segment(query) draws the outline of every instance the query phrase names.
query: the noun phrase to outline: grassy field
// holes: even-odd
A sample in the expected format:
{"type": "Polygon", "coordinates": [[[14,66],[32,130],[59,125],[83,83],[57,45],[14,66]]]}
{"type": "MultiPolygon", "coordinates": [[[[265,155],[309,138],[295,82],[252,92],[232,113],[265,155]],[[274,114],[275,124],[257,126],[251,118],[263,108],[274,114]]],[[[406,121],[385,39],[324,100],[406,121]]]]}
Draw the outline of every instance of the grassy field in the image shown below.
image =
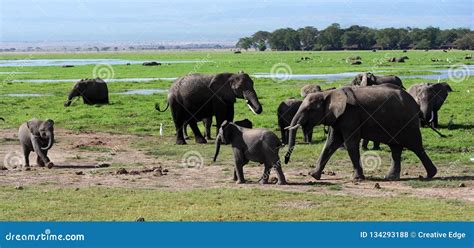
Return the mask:
{"type": "MultiPolygon", "coordinates": [[[[327,192],[318,194],[314,192],[290,192],[264,187],[214,189],[204,188],[181,190],[154,188],[141,189],[93,186],[77,190],[67,187],[32,185],[21,191],[6,183],[0,186],[0,198],[7,200],[0,202],[0,220],[132,220],[137,216],[155,220],[474,220],[472,201],[408,195],[376,197],[372,196],[355,196],[346,191],[347,184],[336,184],[326,187],[327,192]]],[[[85,132],[104,132],[116,134],[128,134],[149,139],[129,141],[131,146],[158,160],[176,164],[187,151],[197,151],[208,165],[215,149],[212,144],[196,145],[192,139],[187,146],[174,146],[174,130],[170,112],[159,113],[154,108],[155,103],[166,104],[166,94],[142,95],[126,95],[114,94],[134,89],[167,89],[173,81],[159,80],[148,82],[121,82],[109,83],[111,104],[102,106],[86,106],[79,102],[68,108],[62,106],[73,83],[27,83],[20,80],[37,79],[73,79],[93,77],[94,64],[67,68],[57,66],[35,67],[0,67],[0,89],[0,115],[7,120],[0,127],[4,130],[12,130],[30,118],[53,119],[58,129],[85,132]],[[4,94],[44,94],[40,97],[11,97],[4,94]],[[160,122],[165,126],[165,136],[159,136],[160,122]],[[30,72],[27,74],[8,74],[8,72],[30,72]]],[[[0,55],[0,59],[121,59],[147,61],[158,60],[170,61],[191,60],[196,63],[170,64],[154,67],[145,67],[139,64],[112,66],[113,78],[155,78],[178,77],[189,73],[245,72],[250,74],[271,72],[275,64],[285,63],[293,74],[312,74],[371,71],[402,76],[433,74],[432,69],[447,69],[456,64],[474,64],[471,60],[465,60],[464,55],[474,51],[409,51],[405,54],[401,51],[279,52],[244,52],[238,55],[227,51],[173,51],[173,52],[30,54],[17,53],[0,55]],[[347,64],[346,57],[360,55],[364,64],[356,66],[347,64]],[[409,56],[407,63],[387,63],[387,57],[409,56]],[[300,57],[310,57],[312,60],[302,61],[300,57]],[[443,62],[431,62],[431,58],[439,59],[443,62]]],[[[474,156],[473,77],[467,75],[462,81],[446,80],[456,92],[451,93],[440,112],[440,130],[448,138],[440,138],[430,129],[422,129],[426,150],[439,169],[438,180],[427,181],[413,180],[402,181],[401,185],[415,189],[434,190],[457,190],[459,184],[465,184],[472,195],[474,163],[469,160],[474,156]],[[454,123],[451,129],[446,128],[451,117],[454,123]]],[[[236,103],[236,119],[250,118],[255,126],[268,128],[278,134],[276,110],[281,101],[290,97],[299,97],[300,87],[308,83],[320,83],[322,88],[337,87],[351,80],[347,78],[330,82],[323,80],[291,80],[276,82],[271,79],[254,78],[255,87],[263,108],[262,115],[252,115],[242,100],[236,103]]],[[[283,168],[309,170],[323,147],[325,138],[321,127],[316,127],[312,145],[298,144],[290,164],[283,168]]],[[[326,168],[342,174],[350,174],[351,166],[345,151],[337,151],[326,168]]],[[[383,161],[376,170],[365,172],[374,181],[382,179],[390,164],[390,154],[387,146],[382,146],[382,151],[376,153],[383,161]]],[[[411,175],[425,174],[417,157],[410,152],[403,152],[402,171],[409,170],[411,175]]],[[[225,146],[215,166],[230,168],[233,163],[231,150],[225,146]]],[[[406,88],[416,83],[431,81],[419,78],[402,79],[406,88]]],[[[109,152],[93,145],[86,151],[109,152]]],[[[11,144],[11,140],[3,138],[0,144],[11,144]]],[[[124,167],[138,164],[119,164],[124,167]]]]}

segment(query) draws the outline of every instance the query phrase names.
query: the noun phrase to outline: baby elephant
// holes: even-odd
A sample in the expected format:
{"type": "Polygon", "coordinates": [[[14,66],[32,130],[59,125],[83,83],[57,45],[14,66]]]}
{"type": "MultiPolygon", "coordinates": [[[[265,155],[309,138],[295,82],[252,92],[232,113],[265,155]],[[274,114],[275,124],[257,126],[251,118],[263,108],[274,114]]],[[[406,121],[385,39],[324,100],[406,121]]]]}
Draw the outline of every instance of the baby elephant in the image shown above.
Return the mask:
{"type": "Polygon", "coordinates": [[[31,151],[35,151],[37,155],[37,165],[41,167],[47,166],[48,168],[52,168],[54,165],[50,160],[47,155],[49,149],[53,146],[54,140],[54,121],[49,119],[45,121],[38,120],[36,119],[32,119],[25,123],[20,126],[18,136],[23,150],[25,161],[25,167],[29,167],[29,155],[31,151]]]}
{"type": "Polygon", "coordinates": [[[240,184],[245,182],[243,171],[243,166],[250,161],[256,162],[264,164],[264,173],[258,183],[267,184],[272,167],[276,169],[278,180],[277,184],[286,184],[286,180],[282,170],[279,155],[279,149],[281,148],[282,144],[279,138],[272,132],[262,128],[252,129],[245,128],[237,125],[235,123],[224,121],[219,130],[219,134],[216,138],[216,150],[214,158],[214,161],[216,161],[220,148],[221,143],[226,144],[232,144],[235,162],[234,177],[234,181],[240,184]]]}

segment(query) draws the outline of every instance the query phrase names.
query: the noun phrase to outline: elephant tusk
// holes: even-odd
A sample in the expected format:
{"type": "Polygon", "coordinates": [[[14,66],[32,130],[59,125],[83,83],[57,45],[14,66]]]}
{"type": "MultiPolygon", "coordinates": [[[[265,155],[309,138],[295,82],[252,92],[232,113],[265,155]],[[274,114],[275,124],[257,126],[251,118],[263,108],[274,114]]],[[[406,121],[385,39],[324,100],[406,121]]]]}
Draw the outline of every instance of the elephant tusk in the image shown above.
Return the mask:
{"type": "Polygon", "coordinates": [[[432,111],[431,114],[432,114],[430,120],[427,122],[430,123],[434,120],[434,111],[432,111]]]}
{"type": "Polygon", "coordinates": [[[252,112],[257,115],[257,114],[250,104],[247,104],[247,105],[252,112]]]}
{"type": "Polygon", "coordinates": [[[296,126],[289,126],[284,129],[286,130],[293,130],[298,128],[302,125],[299,124],[294,125],[296,126]]]}

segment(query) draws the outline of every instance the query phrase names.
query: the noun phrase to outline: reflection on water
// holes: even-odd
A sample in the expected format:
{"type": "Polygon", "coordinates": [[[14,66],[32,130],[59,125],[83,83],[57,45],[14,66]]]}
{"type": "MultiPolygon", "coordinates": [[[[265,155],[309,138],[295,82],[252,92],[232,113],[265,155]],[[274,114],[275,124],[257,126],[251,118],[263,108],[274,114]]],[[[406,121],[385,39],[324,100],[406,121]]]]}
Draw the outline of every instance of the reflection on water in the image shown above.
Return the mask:
{"type": "Polygon", "coordinates": [[[159,63],[166,64],[196,63],[205,63],[210,61],[194,60],[176,60],[172,61],[164,60],[157,60],[139,61],[135,60],[113,59],[33,59],[29,60],[0,60],[0,67],[12,67],[35,66],[55,66],[72,65],[77,66],[84,65],[105,64],[114,65],[135,64],[141,64],[144,62],[155,61],[159,63]]]}
{"type": "Polygon", "coordinates": [[[115,94],[128,95],[151,95],[157,93],[166,93],[169,91],[166,89],[139,89],[135,90],[128,90],[124,92],[119,93],[115,93],[115,94]]]}

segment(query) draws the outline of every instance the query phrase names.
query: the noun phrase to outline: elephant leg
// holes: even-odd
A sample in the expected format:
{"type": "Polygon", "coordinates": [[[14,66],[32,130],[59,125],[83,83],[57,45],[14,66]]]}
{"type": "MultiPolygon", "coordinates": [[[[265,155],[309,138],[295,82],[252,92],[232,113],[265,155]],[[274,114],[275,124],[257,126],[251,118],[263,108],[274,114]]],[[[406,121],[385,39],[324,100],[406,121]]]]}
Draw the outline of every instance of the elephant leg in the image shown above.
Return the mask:
{"type": "Polygon", "coordinates": [[[311,143],[312,142],[313,130],[313,128],[311,128],[308,133],[308,141],[306,142],[311,143]]]}
{"type": "Polygon", "coordinates": [[[400,179],[401,165],[401,156],[403,149],[403,147],[399,145],[390,145],[391,152],[392,158],[392,164],[390,169],[388,173],[385,178],[389,180],[396,180],[400,179]]]}
{"type": "Polygon", "coordinates": [[[434,113],[433,126],[434,128],[438,128],[438,111],[433,111],[434,113]]]}
{"type": "Polygon", "coordinates": [[[277,184],[282,185],[283,185],[287,184],[286,179],[283,173],[281,165],[281,162],[278,157],[277,159],[278,159],[273,165],[277,173],[278,180],[277,184]]]}
{"type": "Polygon", "coordinates": [[[237,175],[237,171],[235,167],[234,166],[233,173],[233,181],[237,181],[238,179],[237,175]]]}
{"type": "Polygon", "coordinates": [[[349,133],[344,135],[344,143],[345,145],[350,158],[353,165],[354,173],[354,179],[359,179],[364,180],[365,178],[360,162],[360,134],[356,133],[352,133],[352,134],[349,133]]]}
{"type": "Polygon", "coordinates": [[[337,149],[343,144],[343,140],[342,136],[339,131],[334,130],[334,128],[330,127],[327,140],[326,141],[325,145],[318,160],[317,160],[315,169],[311,170],[309,174],[314,178],[318,180],[320,179],[325,166],[330,158],[337,149]]]}
{"type": "Polygon", "coordinates": [[[24,158],[25,162],[25,167],[29,167],[30,166],[29,161],[29,155],[31,151],[29,148],[23,145],[22,147],[23,151],[24,158]]]}
{"type": "Polygon", "coordinates": [[[261,178],[259,179],[259,183],[262,184],[268,184],[269,179],[270,175],[270,172],[272,167],[271,163],[265,162],[264,165],[264,171],[261,178]]]}
{"type": "Polygon", "coordinates": [[[245,157],[244,153],[238,149],[236,148],[233,149],[234,154],[235,166],[235,173],[237,176],[237,184],[241,184],[245,183],[245,180],[243,172],[243,167],[248,161],[245,157]]]}
{"type": "Polygon", "coordinates": [[[436,175],[437,171],[437,169],[434,165],[431,160],[426,153],[423,147],[419,147],[421,148],[414,149],[412,150],[418,157],[421,161],[427,173],[427,178],[432,178],[436,175]]]}
{"type": "Polygon", "coordinates": [[[32,141],[33,146],[34,150],[39,158],[37,159],[41,159],[45,165],[48,165],[50,162],[49,158],[47,156],[47,150],[42,150],[39,141],[35,138],[33,138],[32,141]]]}
{"type": "Polygon", "coordinates": [[[362,142],[362,149],[365,150],[369,150],[368,146],[369,140],[367,139],[363,139],[362,142]]]}
{"type": "Polygon", "coordinates": [[[42,167],[46,166],[45,165],[45,164],[41,158],[39,157],[41,156],[37,156],[36,163],[37,161],[37,166],[42,167]]]}
{"type": "Polygon", "coordinates": [[[184,136],[184,131],[183,131],[185,123],[180,103],[176,102],[172,99],[171,99],[169,103],[170,107],[171,107],[172,117],[175,125],[176,133],[176,144],[181,145],[186,144],[186,142],[184,136]]]}
{"type": "Polygon", "coordinates": [[[212,121],[212,117],[204,119],[204,121],[203,121],[205,126],[206,132],[206,138],[208,139],[212,139],[211,136],[211,131],[212,121]]]}
{"type": "Polygon", "coordinates": [[[189,120],[189,125],[191,128],[194,134],[196,143],[201,143],[199,144],[207,143],[206,139],[204,138],[199,129],[195,120],[191,120],[190,122],[189,120]]]}

